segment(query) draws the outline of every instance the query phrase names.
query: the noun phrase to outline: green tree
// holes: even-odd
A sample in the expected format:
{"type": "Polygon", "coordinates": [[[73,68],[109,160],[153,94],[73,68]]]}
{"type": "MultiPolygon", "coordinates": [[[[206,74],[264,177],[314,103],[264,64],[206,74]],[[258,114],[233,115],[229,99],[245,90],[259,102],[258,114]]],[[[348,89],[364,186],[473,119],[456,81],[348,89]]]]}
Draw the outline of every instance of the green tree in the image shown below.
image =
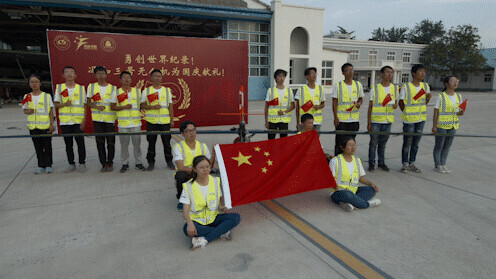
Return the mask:
{"type": "Polygon", "coordinates": [[[440,39],[444,37],[445,31],[442,21],[437,22],[431,21],[427,19],[424,19],[413,28],[410,32],[409,36],[409,40],[411,43],[422,44],[427,44],[440,39]]]}
{"type": "Polygon", "coordinates": [[[377,41],[398,42],[403,43],[408,41],[408,28],[404,27],[398,27],[400,28],[393,27],[389,29],[379,28],[378,28],[372,31],[372,36],[369,40],[373,41],[377,41]]]}
{"type": "Polygon", "coordinates": [[[437,76],[451,74],[459,77],[470,73],[479,72],[484,69],[486,59],[481,55],[479,47],[480,39],[477,28],[470,25],[453,27],[439,39],[431,41],[425,50],[425,64],[429,66],[429,71],[437,76]]]}
{"type": "Polygon", "coordinates": [[[334,34],[343,34],[350,35],[350,39],[353,40],[357,39],[356,38],[356,36],[351,36],[355,31],[348,32],[346,29],[340,26],[336,26],[338,27],[338,30],[336,31],[331,30],[328,35],[323,36],[326,38],[333,38],[334,36],[334,34]]]}

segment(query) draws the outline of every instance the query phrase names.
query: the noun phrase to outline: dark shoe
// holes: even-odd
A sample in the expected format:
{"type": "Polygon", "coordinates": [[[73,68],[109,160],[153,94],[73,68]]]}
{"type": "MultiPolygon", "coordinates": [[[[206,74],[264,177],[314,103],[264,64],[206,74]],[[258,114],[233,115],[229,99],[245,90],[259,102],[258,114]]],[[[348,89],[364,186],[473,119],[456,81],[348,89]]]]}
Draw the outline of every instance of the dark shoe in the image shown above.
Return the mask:
{"type": "Polygon", "coordinates": [[[106,163],[105,166],[104,164],[100,170],[100,172],[107,172],[108,166],[106,163]]]}
{"type": "Polygon", "coordinates": [[[152,171],[154,168],[154,163],[150,162],[148,167],[147,168],[148,171],[152,171]]]}
{"type": "Polygon", "coordinates": [[[380,168],[385,171],[389,171],[389,168],[384,164],[380,164],[379,163],[378,168],[380,168]]]}
{"type": "Polygon", "coordinates": [[[183,204],[182,203],[178,203],[177,205],[177,209],[176,207],[177,211],[182,212],[183,210],[183,204]]]}
{"type": "Polygon", "coordinates": [[[124,173],[125,172],[129,169],[129,165],[128,164],[124,164],[126,165],[123,165],[120,171],[120,173],[124,173]]]}
{"type": "Polygon", "coordinates": [[[375,167],[374,163],[369,163],[368,171],[371,172],[373,172],[375,168],[375,167]]]}
{"type": "Polygon", "coordinates": [[[107,172],[112,172],[113,170],[113,164],[107,164],[107,172]]]}
{"type": "Polygon", "coordinates": [[[135,167],[136,171],[137,170],[145,171],[146,170],[144,166],[141,164],[137,164],[135,167]]]}
{"type": "Polygon", "coordinates": [[[167,162],[167,165],[170,170],[175,170],[175,165],[171,162],[167,162]]]}

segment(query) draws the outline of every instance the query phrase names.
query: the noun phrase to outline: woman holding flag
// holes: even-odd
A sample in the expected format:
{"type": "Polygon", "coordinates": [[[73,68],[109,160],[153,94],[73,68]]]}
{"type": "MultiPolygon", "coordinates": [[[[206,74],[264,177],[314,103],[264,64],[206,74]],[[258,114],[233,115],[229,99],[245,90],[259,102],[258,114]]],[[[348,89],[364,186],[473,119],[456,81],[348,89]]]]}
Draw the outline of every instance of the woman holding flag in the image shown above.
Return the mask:
{"type": "Polygon", "coordinates": [[[39,174],[43,172],[50,173],[53,171],[52,166],[52,139],[50,135],[54,130],[54,116],[53,109],[54,105],[50,94],[41,91],[41,79],[37,74],[33,74],[28,77],[29,86],[33,89],[31,93],[26,94],[22,103],[23,112],[28,115],[27,121],[27,125],[30,131],[30,135],[48,135],[41,137],[32,137],[38,161],[38,166],[34,174],[39,174]]]}
{"type": "Polygon", "coordinates": [[[232,238],[231,230],[239,224],[240,220],[239,214],[235,213],[219,214],[226,210],[223,199],[221,190],[220,179],[210,175],[210,160],[205,156],[201,155],[194,158],[193,163],[192,179],[183,184],[183,190],[179,202],[184,203],[183,216],[186,223],[183,228],[184,233],[192,239],[191,249],[202,248],[208,243],[218,238],[229,240],[233,239],[232,238]]]}
{"type": "Polygon", "coordinates": [[[455,92],[458,86],[459,80],[454,76],[448,76],[443,81],[445,87],[441,94],[439,94],[434,107],[433,127],[432,132],[436,134],[435,139],[435,144],[433,152],[435,167],[435,171],[442,173],[450,173],[450,170],[446,166],[446,162],[450,147],[453,141],[455,132],[459,127],[459,116],[463,115],[466,108],[466,101],[462,103],[462,98],[461,94],[455,92]]]}

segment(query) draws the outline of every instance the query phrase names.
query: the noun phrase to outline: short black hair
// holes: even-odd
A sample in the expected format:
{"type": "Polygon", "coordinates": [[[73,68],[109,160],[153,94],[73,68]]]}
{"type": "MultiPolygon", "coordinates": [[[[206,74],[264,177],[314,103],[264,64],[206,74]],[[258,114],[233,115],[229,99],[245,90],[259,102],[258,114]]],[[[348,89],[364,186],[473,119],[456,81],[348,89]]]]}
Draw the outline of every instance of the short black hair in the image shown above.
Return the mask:
{"type": "Polygon", "coordinates": [[[317,74],[317,69],[314,67],[310,67],[306,69],[305,68],[304,75],[307,76],[308,76],[312,70],[316,72],[317,74]]]}
{"type": "Polygon", "coordinates": [[[70,66],[66,66],[65,68],[64,66],[62,73],[64,74],[66,69],[73,69],[76,74],[76,71],[74,67],[70,66]]]}
{"type": "Polygon", "coordinates": [[[388,66],[385,66],[381,68],[380,72],[382,73],[386,72],[384,71],[389,68],[390,69],[393,71],[394,71],[392,67],[388,66]]]}
{"type": "Polygon", "coordinates": [[[422,64],[416,64],[412,66],[411,71],[412,77],[413,75],[413,74],[422,69],[425,69],[425,66],[422,64]]]}
{"type": "Polygon", "coordinates": [[[350,63],[346,63],[341,66],[341,71],[344,72],[346,68],[350,66],[352,67],[354,66],[350,63]]]}
{"type": "Polygon", "coordinates": [[[40,82],[41,84],[42,80],[41,77],[38,75],[34,73],[32,75],[31,73],[28,77],[28,84],[30,80],[30,79],[34,77],[35,78],[37,78],[40,82]]]}
{"type": "Polygon", "coordinates": [[[95,74],[99,71],[105,71],[103,72],[107,73],[107,71],[105,67],[103,66],[98,66],[94,68],[94,74],[95,74]]]}
{"type": "Polygon", "coordinates": [[[196,127],[196,125],[193,121],[189,120],[187,120],[183,121],[180,125],[180,128],[179,129],[182,134],[184,131],[187,127],[187,126],[191,124],[192,125],[195,127],[196,127]]]}
{"type": "Polygon", "coordinates": [[[283,74],[284,74],[285,78],[287,75],[287,71],[281,69],[277,69],[274,73],[274,79],[276,79],[278,75],[283,74]]]}
{"type": "Polygon", "coordinates": [[[131,79],[132,78],[132,74],[128,71],[124,71],[120,73],[120,77],[121,79],[123,75],[126,74],[130,75],[131,79]]]}
{"type": "Polygon", "coordinates": [[[151,76],[155,73],[157,72],[161,74],[162,76],[162,74],[161,70],[155,69],[154,69],[150,72],[150,76],[151,76]]]}
{"type": "Polygon", "coordinates": [[[313,115],[308,113],[306,113],[302,115],[301,118],[301,123],[305,122],[305,121],[310,119],[314,119],[313,115]]]}

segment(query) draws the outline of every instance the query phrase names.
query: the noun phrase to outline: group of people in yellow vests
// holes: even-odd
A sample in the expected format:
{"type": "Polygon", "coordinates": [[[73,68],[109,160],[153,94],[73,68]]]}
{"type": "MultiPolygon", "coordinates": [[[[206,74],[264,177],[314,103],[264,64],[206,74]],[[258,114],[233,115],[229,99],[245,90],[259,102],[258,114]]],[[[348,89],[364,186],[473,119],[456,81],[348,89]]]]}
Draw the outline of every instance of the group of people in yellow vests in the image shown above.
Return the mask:
{"type": "MultiPolygon", "coordinates": [[[[147,131],[169,131],[174,124],[174,114],[171,89],[162,86],[162,72],[154,69],[151,73],[152,85],[141,91],[131,86],[132,74],[125,71],[120,74],[121,88],[117,87],[106,82],[107,70],[101,66],[95,67],[94,72],[97,82],[90,84],[87,88],[75,82],[76,70],[69,66],[63,69],[64,83],[57,85],[53,100],[50,94],[41,91],[41,78],[33,73],[28,79],[32,92],[25,95],[22,108],[28,116],[27,123],[31,135],[50,135],[55,129],[55,118],[54,107],[59,108],[59,121],[62,133],[75,135],[63,136],[69,165],[64,172],[85,171],[86,154],[83,131],[86,121],[85,106],[90,107],[95,133],[102,134],[115,131],[114,124],[116,120],[120,134],[122,167],[119,172],[126,172],[129,168],[129,140],[133,142],[135,169],[153,171],[155,163],[155,147],[158,135],[147,135],[148,147],[147,157],[148,167],[144,167],[141,158],[141,137],[138,133],[141,129],[141,110],[145,110],[147,131]],[[76,167],[73,146],[74,139],[78,147],[78,167],[76,167]]],[[[211,154],[206,145],[196,141],[196,123],[187,120],[182,122],[179,129],[184,139],[172,148],[170,144],[171,134],[161,135],[167,165],[171,170],[175,170],[177,209],[182,212],[185,220],[184,233],[191,238],[191,249],[203,247],[209,242],[218,238],[229,240],[233,237],[231,230],[239,224],[240,216],[235,213],[220,213],[225,211],[219,179],[210,175],[215,159],[215,152],[211,154]]],[[[408,133],[422,133],[427,114],[426,105],[431,99],[430,87],[423,80],[425,76],[424,65],[413,65],[412,70],[413,81],[400,87],[391,83],[393,71],[388,65],[381,69],[382,81],[371,89],[368,113],[368,132],[389,132],[394,121],[394,110],[399,106],[403,112],[403,132],[408,133]]],[[[295,93],[283,85],[287,72],[278,68],[274,74],[276,85],[267,91],[265,110],[266,129],[280,133],[280,137],[286,137],[292,117],[292,110],[296,109],[297,129],[303,132],[314,129],[319,130],[322,124],[325,99],[323,87],[316,84],[317,68],[307,68],[304,73],[308,82],[295,93]]],[[[347,211],[377,206],[381,203],[375,196],[379,188],[367,178],[360,159],[354,156],[356,149],[355,135],[341,133],[336,135],[335,156],[327,155],[338,187],[331,195],[331,200],[347,211]],[[359,181],[367,186],[358,186],[359,181]]],[[[455,91],[458,85],[458,79],[451,75],[444,80],[445,88],[436,101],[432,132],[437,133],[434,151],[435,170],[441,173],[449,173],[446,162],[453,136],[459,127],[458,116],[463,115],[463,110],[458,109],[462,99],[455,91]]],[[[358,131],[359,110],[363,102],[363,87],[360,82],[353,80],[353,66],[347,62],[341,69],[345,79],[335,85],[332,95],[332,108],[336,130],[349,131],[358,131]]],[[[53,172],[51,136],[32,136],[38,161],[35,174],[53,172]]],[[[115,151],[115,135],[97,135],[96,140],[102,173],[112,171],[115,151]]],[[[415,165],[420,135],[404,135],[401,172],[421,172],[415,165]]],[[[388,171],[384,157],[385,146],[388,139],[387,133],[371,133],[369,148],[369,171],[374,171],[376,150],[378,155],[378,168],[388,171]]],[[[275,138],[276,133],[269,133],[269,139],[275,138]]]]}

